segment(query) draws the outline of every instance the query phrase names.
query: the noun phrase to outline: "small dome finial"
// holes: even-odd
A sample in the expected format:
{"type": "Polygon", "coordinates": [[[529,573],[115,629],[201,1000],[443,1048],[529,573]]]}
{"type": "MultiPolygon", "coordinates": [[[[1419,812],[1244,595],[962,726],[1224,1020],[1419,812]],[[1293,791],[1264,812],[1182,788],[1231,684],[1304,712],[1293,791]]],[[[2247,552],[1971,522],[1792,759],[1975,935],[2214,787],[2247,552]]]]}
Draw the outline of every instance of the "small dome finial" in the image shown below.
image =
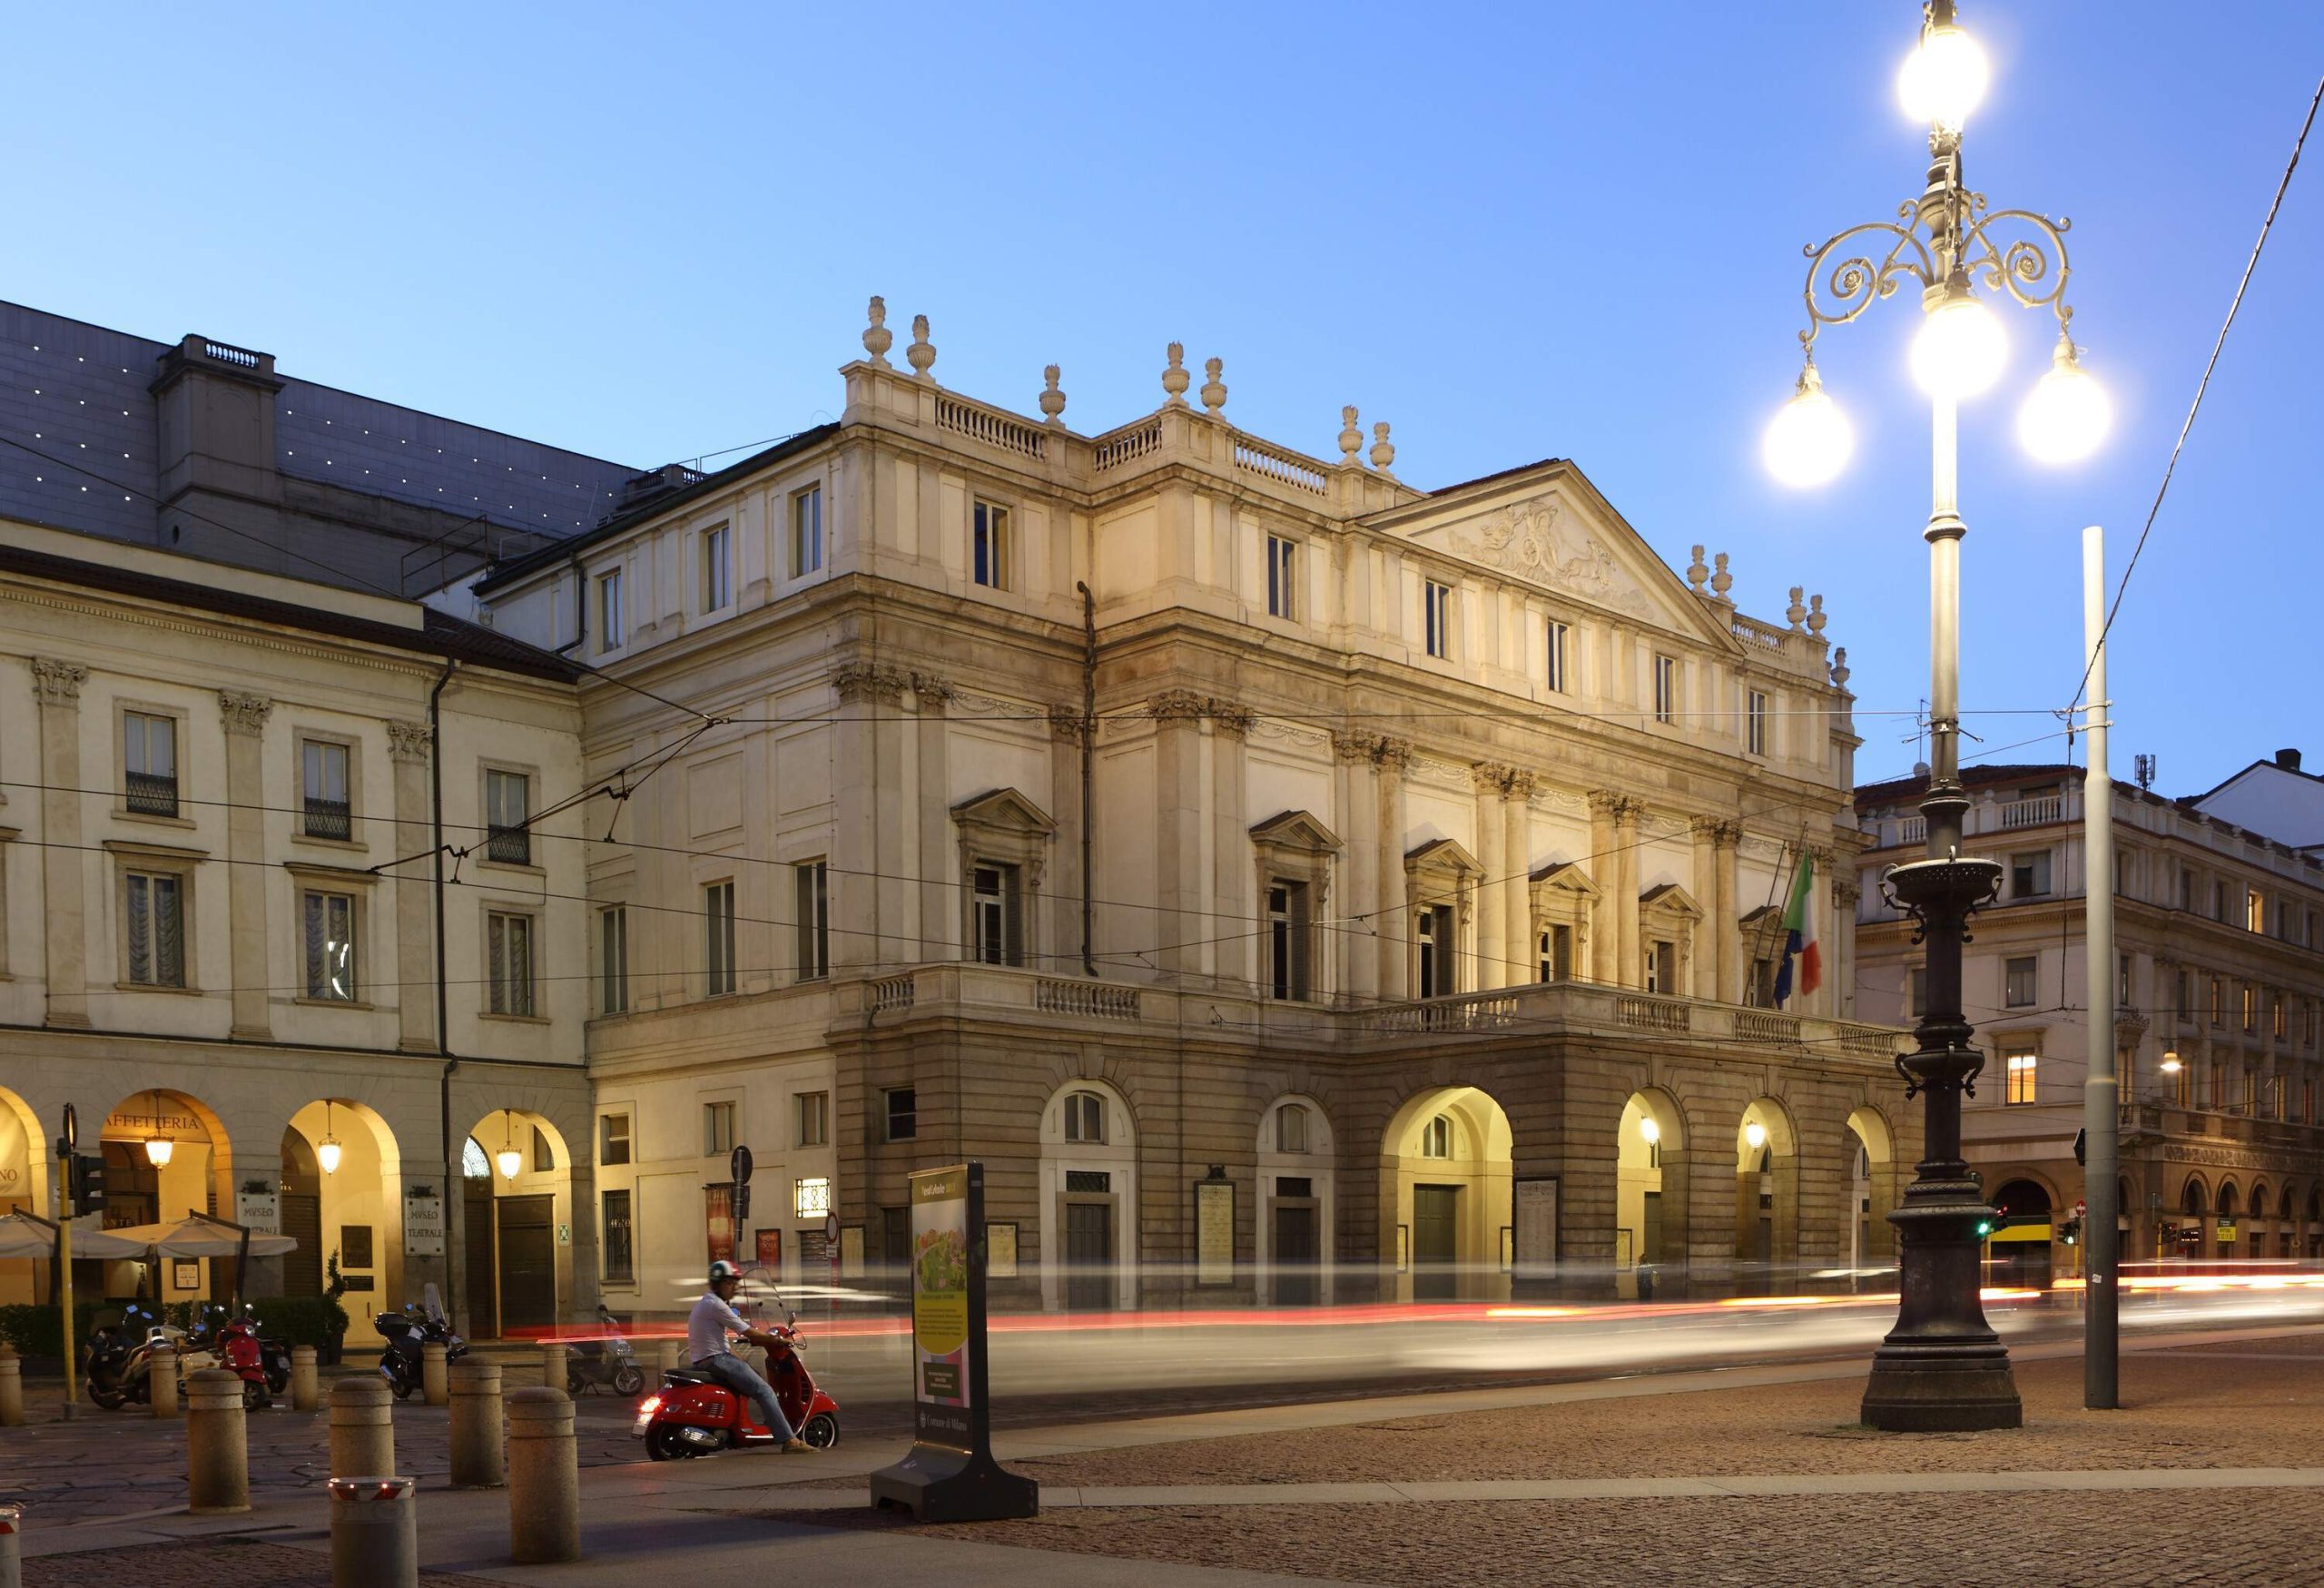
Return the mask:
{"type": "Polygon", "coordinates": [[[1715,554],[1714,560],[1715,572],[1709,582],[1712,589],[1719,599],[1726,599],[1734,579],[1728,569],[1729,555],[1724,551],[1715,554]]]}
{"type": "Polygon", "coordinates": [[[868,324],[862,337],[862,345],[870,355],[872,367],[884,370],[892,367],[884,356],[892,344],[892,334],[884,327],[886,313],[883,297],[875,295],[870,298],[868,309],[868,324]]]}
{"type": "Polygon", "coordinates": [[[1810,609],[1807,620],[1807,626],[1811,633],[1820,636],[1828,620],[1824,609],[1824,598],[1819,593],[1810,597],[1809,606],[1810,609]]]}
{"type": "Polygon", "coordinates": [[[907,359],[916,376],[926,378],[936,359],[936,350],[928,339],[930,327],[928,316],[922,314],[914,316],[912,326],[914,340],[906,349],[907,359]]]}
{"type": "Polygon", "coordinates": [[[1039,399],[1039,405],[1048,422],[1054,425],[1061,423],[1061,415],[1067,404],[1066,395],[1059,390],[1060,368],[1056,364],[1049,364],[1044,370],[1045,388],[1039,399]]]}
{"type": "Polygon", "coordinates": [[[1829,671],[1831,681],[1836,687],[1845,688],[1850,676],[1850,670],[1846,664],[1847,652],[1846,646],[1837,647],[1829,671]]]}
{"type": "Polygon", "coordinates": [[[1223,362],[1221,359],[1214,357],[1206,360],[1206,381],[1200,391],[1200,397],[1206,409],[1215,415],[1222,409],[1227,396],[1227,389],[1221,380],[1223,362]]]}
{"type": "Polygon", "coordinates": [[[1187,407],[1184,395],[1190,383],[1190,376],[1183,366],[1184,350],[1182,342],[1172,341],[1167,347],[1167,366],[1160,378],[1167,397],[1168,407],[1187,407]]]}
{"type": "Polygon", "coordinates": [[[1699,543],[1691,547],[1691,561],[1686,572],[1691,587],[1698,597],[1705,595],[1705,583],[1709,571],[1704,561],[1705,547],[1699,543]]]}
{"type": "Polygon", "coordinates": [[[1390,440],[1390,424],[1385,421],[1379,421],[1374,425],[1374,440],[1369,454],[1374,468],[1381,473],[1392,477],[1391,467],[1394,459],[1396,449],[1390,440]]]}
{"type": "Polygon", "coordinates": [[[1803,621],[1807,612],[1803,603],[1804,587],[1796,586],[1789,588],[1789,602],[1785,614],[1793,632],[1803,632],[1803,621]]]}

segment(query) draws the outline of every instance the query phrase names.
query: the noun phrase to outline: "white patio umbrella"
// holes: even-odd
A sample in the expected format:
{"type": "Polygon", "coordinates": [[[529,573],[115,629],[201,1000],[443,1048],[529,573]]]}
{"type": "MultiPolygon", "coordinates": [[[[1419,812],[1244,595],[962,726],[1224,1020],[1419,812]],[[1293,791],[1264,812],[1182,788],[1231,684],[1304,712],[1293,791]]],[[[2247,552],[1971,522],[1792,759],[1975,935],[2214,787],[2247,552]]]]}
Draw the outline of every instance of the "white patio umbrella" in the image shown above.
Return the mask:
{"type": "MultiPolygon", "coordinates": [[[[190,1217],[173,1221],[121,1228],[106,1232],[108,1236],[134,1246],[135,1250],[123,1255],[141,1256],[149,1248],[159,1255],[187,1258],[235,1258],[244,1255],[244,1233],[237,1227],[199,1217],[190,1217]]],[[[248,1235],[248,1257],[278,1257],[296,1249],[296,1240],[285,1236],[252,1232],[248,1235]]],[[[74,1248],[79,1254],[81,1236],[76,1225],[74,1248]]]]}
{"type": "MultiPolygon", "coordinates": [[[[56,1245],[55,1228],[44,1221],[19,1212],[0,1217],[0,1258],[47,1258],[56,1245]]],[[[74,1258],[118,1259],[144,1258],[147,1245],[101,1229],[97,1214],[92,1213],[72,1222],[72,1249],[74,1258]]]]}

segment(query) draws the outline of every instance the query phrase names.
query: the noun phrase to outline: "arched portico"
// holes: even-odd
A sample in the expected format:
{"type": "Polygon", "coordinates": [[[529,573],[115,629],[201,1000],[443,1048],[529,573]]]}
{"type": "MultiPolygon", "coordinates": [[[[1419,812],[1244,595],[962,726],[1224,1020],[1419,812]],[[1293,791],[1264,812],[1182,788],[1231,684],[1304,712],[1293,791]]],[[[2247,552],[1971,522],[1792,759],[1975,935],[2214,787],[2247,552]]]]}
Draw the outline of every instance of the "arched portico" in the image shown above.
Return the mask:
{"type": "Polygon", "coordinates": [[[1667,1263],[1683,1263],[1689,1251],[1688,1142],[1684,1114],[1676,1100],[1658,1087],[1634,1092],[1626,1101],[1617,1128],[1617,1169],[1614,1270],[1617,1291],[1621,1296],[1650,1299],[1655,1271],[1667,1263]]]}
{"type": "MultiPolygon", "coordinates": [[[[53,1159],[31,1105],[15,1092],[0,1087],[0,1214],[21,1211],[48,1216],[53,1195],[53,1159]]],[[[28,1305],[47,1300],[47,1264],[27,1259],[0,1259],[0,1305],[28,1305]]]]}
{"type": "Polygon", "coordinates": [[[1511,1291],[1508,1251],[1512,1232],[1512,1133],[1507,1113],[1492,1096],[1472,1086],[1433,1088],[1407,1100],[1390,1120],[1382,1149],[1382,1226],[1393,1244],[1384,1243],[1382,1257],[1398,1300],[1504,1300],[1511,1291]]]}
{"type": "Polygon", "coordinates": [[[572,1232],[575,1221],[572,1155],[562,1131],[543,1113],[507,1107],[483,1116],[468,1131],[462,1152],[464,1260],[460,1293],[471,1333],[480,1337],[523,1337],[546,1332],[577,1301],[572,1232]]]}
{"type": "Polygon", "coordinates": [[[1762,1097],[1748,1104],[1735,1128],[1736,1220],[1735,1255],[1747,1287],[1771,1287],[1783,1271],[1797,1262],[1799,1139],[1788,1110],[1773,1098],[1762,1097]]]}
{"type": "Polygon", "coordinates": [[[1136,1118],[1122,1092],[1103,1080],[1074,1080],[1054,1090],[1044,1104],[1040,1126],[1040,1267],[1043,1306],[1047,1309],[1100,1310],[1136,1306],[1138,1199],[1136,1118]]]}
{"type": "Polygon", "coordinates": [[[405,1294],[401,1152],[391,1128],[375,1110],[348,1099],[329,1098],[306,1104],[293,1113],[281,1136],[281,1188],[278,1212],[281,1231],[299,1244],[279,1262],[283,1294],[309,1297],[323,1293],[333,1257],[350,1295],[358,1299],[349,1312],[393,1310],[418,1296],[405,1294]]]}
{"type": "Polygon", "coordinates": [[[1843,1246],[1851,1271],[1888,1267],[1896,1261],[1895,1230],[1886,1216],[1895,1206],[1899,1189],[1894,1132],[1884,1112],[1868,1105],[1855,1110],[1848,1117],[1845,1145],[1851,1165],[1846,1239],[1843,1246]]]}
{"type": "MultiPolygon", "coordinates": [[[[231,1140],[216,1111],[186,1093],[166,1088],[151,1088],[123,1098],[105,1115],[99,1134],[98,1149],[104,1164],[103,1226],[108,1228],[172,1222],[197,1213],[231,1217],[234,1205],[234,1159],[231,1140]]],[[[74,1265],[76,1288],[101,1274],[92,1293],[112,1299],[144,1298],[163,1303],[226,1298],[233,1284],[230,1259],[194,1261],[164,1258],[156,1265],[139,1258],[74,1265]]],[[[81,1151],[91,1150],[84,1124],[81,1151]]]]}
{"type": "Polygon", "coordinates": [[[1262,1305],[1295,1306],[1327,1304],[1333,1299],[1336,1198],[1334,1141],[1328,1117],[1317,1100],[1303,1094],[1288,1094],[1271,1102],[1261,1113],[1256,1161],[1261,1201],[1256,1231],[1258,1299],[1262,1305]]]}

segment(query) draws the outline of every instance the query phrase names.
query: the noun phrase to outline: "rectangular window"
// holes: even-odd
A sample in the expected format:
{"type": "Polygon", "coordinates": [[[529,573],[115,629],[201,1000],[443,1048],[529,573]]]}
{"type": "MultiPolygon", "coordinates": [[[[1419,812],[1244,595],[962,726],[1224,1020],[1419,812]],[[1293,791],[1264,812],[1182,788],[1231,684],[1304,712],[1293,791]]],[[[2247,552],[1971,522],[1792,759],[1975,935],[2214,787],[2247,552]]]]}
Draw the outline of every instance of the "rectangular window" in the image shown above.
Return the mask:
{"type": "Polygon", "coordinates": [[[2285,1000],[2281,994],[2277,994],[2271,1000],[2271,1017],[2272,1035],[2280,1041],[2287,1035],[2288,1021],[2285,1000]]]}
{"type": "Polygon", "coordinates": [[[2299,1121],[2304,1124],[2315,1123],[2315,1083],[2312,1080],[2303,1079],[2300,1083],[2299,1095],[2299,1121]]]}
{"type": "Polygon", "coordinates": [[[126,877],[126,937],[127,981],[143,985],[182,988],[186,985],[181,878],[175,873],[131,872],[126,877]]]}
{"type": "Polygon", "coordinates": [[[972,958],[980,962],[997,965],[1023,964],[1019,872],[1015,865],[980,863],[971,868],[971,905],[972,958]]]}
{"type": "Polygon", "coordinates": [[[535,1012],[533,918],[524,914],[494,912],[487,914],[488,1009],[494,1014],[532,1016],[535,1012]]]}
{"type": "Polygon", "coordinates": [[[302,894],[302,945],[306,995],[309,999],[352,1002],[357,997],[355,950],[355,900],[350,894],[308,891],[302,894]]]}
{"type": "Polygon", "coordinates": [[[2132,1007],[2132,962],[2129,955],[2120,955],[2118,959],[2118,984],[2116,993],[2116,1008],[2121,1011],[2129,1011],[2132,1007]]]}
{"type": "Polygon", "coordinates": [[[2193,875],[2191,869],[2181,866],[2179,877],[2179,907],[2181,911],[2192,912],[2193,875]]]}
{"type": "Polygon", "coordinates": [[[1657,722],[1667,724],[1674,723],[1679,708],[1679,685],[1677,658],[1658,655],[1653,659],[1654,711],[1657,722]]]}
{"type": "Polygon", "coordinates": [[[2214,1061],[2210,1068],[2209,1090],[2205,1106],[2214,1111],[2224,1111],[2229,1106],[2227,1066],[2221,1061],[2214,1061]]]}
{"type": "Polygon", "coordinates": [[[2256,987],[2246,982],[2241,989],[2241,1004],[2242,1030],[2248,1034],[2256,1034],[2258,1028],[2258,994],[2256,987]]]}
{"type": "Polygon", "coordinates": [[[1753,958],[1748,981],[1744,991],[1748,1007],[1772,1008],[1775,1002],[1776,963],[1771,958],[1753,958]]]}
{"type": "Polygon", "coordinates": [[[615,567],[599,575],[596,583],[599,641],[598,649],[610,652],[622,646],[625,640],[625,622],[624,609],[624,570],[615,567]]]}
{"type": "Polygon", "coordinates": [[[2225,1022],[2225,1006],[2223,995],[2223,979],[2217,975],[2210,977],[2210,1001],[2211,1023],[2215,1028],[2222,1028],[2225,1022]]]}
{"type": "Polygon", "coordinates": [[[350,792],[350,748],[344,744],[309,739],[301,741],[302,832],[305,837],[345,841],[351,838],[351,806],[350,792]]]}
{"type": "Polygon", "coordinates": [[[808,981],[824,978],[829,971],[828,900],[826,863],[821,859],[795,863],[794,873],[796,957],[799,981],[808,981]]]}
{"type": "Polygon", "coordinates": [[[627,1190],[608,1190],[602,1193],[603,1220],[603,1277],[606,1283],[622,1285],[635,1283],[634,1239],[632,1211],[632,1193],[627,1190]]]}
{"type": "Polygon", "coordinates": [[[1552,619],[1546,623],[1546,686],[1552,693],[1566,693],[1569,689],[1568,676],[1570,639],[1570,625],[1552,619]]]}
{"type": "Polygon", "coordinates": [[[629,1009],[625,908],[617,906],[599,912],[599,1012],[606,1014],[623,1013],[629,1009]]]}
{"type": "Polygon", "coordinates": [[[1275,999],[1305,1001],[1310,996],[1306,885],[1296,883],[1275,883],[1267,890],[1266,953],[1268,958],[1270,995],[1275,999]]]}
{"type": "Polygon", "coordinates": [[[707,994],[714,997],[734,992],[736,985],[734,883],[730,880],[708,884],[704,890],[704,943],[707,994]]]}
{"type": "Polygon", "coordinates": [[[821,1147],[828,1144],[829,1094],[826,1090],[794,1094],[797,1119],[797,1145],[801,1147],[821,1147]]]}
{"type": "Polygon", "coordinates": [[[736,1122],[737,1104],[731,1100],[705,1102],[704,1106],[704,1156],[723,1157],[731,1153],[736,1142],[736,1122]]]}
{"type": "Polygon", "coordinates": [[[2051,893],[2051,856],[2048,850],[2014,856],[2011,861],[2011,888],[2013,899],[2045,896],[2051,893]]]}
{"type": "Polygon", "coordinates": [[[1416,915],[1415,926],[1418,952],[1418,996],[1423,999],[1450,995],[1457,991],[1455,967],[1455,930],[1452,909],[1444,905],[1421,909],[1416,915]]]}
{"type": "Polygon", "coordinates": [[[705,532],[702,538],[702,611],[709,614],[724,607],[730,602],[732,585],[731,532],[727,526],[719,526],[705,532]]]}
{"type": "Polygon", "coordinates": [[[529,776],[520,773],[489,769],[486,771],[487,835],[487,857],[493,861],[515,864],[529,864],[529,776]]]}
{"type": "Polygon", "coordinates": [[[2245,904],[2245,922],[2247,930],[2255,933],[2264,932],[2266,912],[2264,895],[2254,890],[2247,890],[2245,904]]]}
{"type": "Polygon", "coordinates": [[[2247,1068],[2244,1072],[2241,1102],[2242,1110],[2249,1115],[2256,1113],[2259,1093],[2257,1070],[2247,1068]]]}
{"type": "Polygon", "coordinates": [[[1104,1144],[1106,1138],[1105,1100],[1097,1094],[1086,1092],[1068,1093],[1064,1101],[1064,1139],[1070,1143],[1104,1144]]]}
{"type": "Polygon", "coordinates": [[[1009,511],[1003,507],[979,500],[972,507],[972,574],[975,584],[996,590],[1009,590],[1012,552],[1009,511]]]}
{"type": "Polygon", "coordinates": [[[2037,1001],[2037,957],[2007,959],[2004,969],[2004,1003],[2009,1008],[2032,1007],[2037,1001]]]}
{"type": "Polygon", "coordinates": [[[1433,579],[1424,581],[1424,638],[1427,656],[1449,660],[1452,656],[1452,591],[1451,587],[1433,579]]]}
{"type": "Polygon", "coordinates": [[[2177,972],[2175,980],[2176,1014],[2178,1021],[2183,1024],[2191,1019],[2191,973],[2182,967],[2177,972]]]}
{"type": "Polygon", "coordinates": [[[2227,920],[2226,886],[2224,882],[2215,881],[2212,887],[2212,919],[2223,922],[2227,920]]]}
{"type": "Polygon", "coordinates": [[[1915,967],[1909,972],[1909,1002],[1911,1017],[1915,1020],[1925,1019],[1927,1012],[1927,973],[1925,967],[1915,967]]]}
{"type": "Polygon", "coordinates": [[[1642,970],[1646,991],[1675,996],[1681,991],[1677,984],[1676,969],[1676,945],[1669,941],[1655,940],[1644,946],[1642,970]]]}
{"type": "Polygon", "coordinates": [[[630,1164],[632,1156],[632,1132],[631,1117],[626,1114],[607,1114],[600,1117],[599,1163],[604,1166],[617,1166],[630,1164]]]}
{"type": "Polygon", "coordinates": [[[1266,542],[1268,610],[1273,616],[1293,620],[1297,616],[1295,542],[1286,538],[1270,535],[1266,542]]]}
{"type": "Polygon", "coordinates": [[[1543,982],[1564,981],[1571,979],[1573,972],[1572,958],[1573,929],[1570,924],[1553,924],[1539,933],[1539,980],[1543,982]]]}
{"type": "Polygon", "coordinates": [[[886,1127],[886,1140],[892,1142],[916,1139],[916,1090],[911,1088],[891,1089],[884,1094],[886,1127]]]}
{"type": "Polygon", "coordinates": [[[2006,1104],[2034,1104],[2036,1100],[2036,1080],[2038,1055],[2033,1052],[2011,1052],[2006,1057],[2006,1104]]]}
{"type": "Polygon", "coordinates": [[[1768,698],[1765,693],[1754,690],[1747,693],[1747,752],[1755,755],[1765,755],[1767,751],[1768,698]]]}
{"type": "Polygon", "coordinates": [[[178,814],[178,782],[174,716],[130,711],[123,714],[125,794],[127,810],[139,814],[174,817],[178,814]]]}
{"type": "Polygon", "coordinates": [[[2267,1117],[2280,1120],[2286,1118],[2285,1109],[2287,1091],[2287,1079],[2282,1073],[2273,1073],[2268,1078],[2267,1095],[2267,1117]]]}
{"type": "Polygon", "coordinates": [[[821,489],[818,486],[801,492],[792,499],[791,573],[794,578],[819,571],[822,567],[823,555],[821,489]]]}

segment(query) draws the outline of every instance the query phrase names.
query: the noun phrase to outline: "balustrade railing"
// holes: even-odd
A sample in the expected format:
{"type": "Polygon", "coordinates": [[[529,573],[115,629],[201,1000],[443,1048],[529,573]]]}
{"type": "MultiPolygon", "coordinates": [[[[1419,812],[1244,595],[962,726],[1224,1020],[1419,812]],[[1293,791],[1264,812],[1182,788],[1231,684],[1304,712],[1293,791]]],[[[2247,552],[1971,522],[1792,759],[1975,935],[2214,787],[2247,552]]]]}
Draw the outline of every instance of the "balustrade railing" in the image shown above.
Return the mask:
{"type": "Polygon", "coordinates": [[[1038,460],[1046,457],[1047,438],[1039,428],[1009,416],[940,393],[936,399],[937,428],[1038,460]]]}
{"type": "Polygon", "coordinates": [[[1040,1011],[1104,1020],[1135,1021],[1140,1019],[1140,995],[1137,989],[1094,983],[1042,980],[1036,984],[1034,1006],[1040,1011]]]}
{"type": "Polygon", "coordinates": [[[2052,794],[2027,798],[2004,804],[1999,808],[1998,818],[2000,828],[2008,830],[2055,823],[2061,819],[2062,796],[2052,794]]]}
{"type": "Polygon", "coordinates": [[[1740,615],[1731,616],[1730,626],[1734,636],[1746,644],[1777,652],[1784,650],[1787,642],[1787,631],[1740,615]]]}
{"type": "Polygon", "coordinates": [[[1328,493],[1328,478],[1321,465],[1293,452],[1237,434],[1234,447],[1236,467],[1299,490],[1321,496],[1328,493]]]}
{"type": "Polygon", "coordinates": [[[1098,438],[1095,443],[1094,469],[1102,472],[1147,456],[1159,449],[1162,439],[1162,423],[1158,418],[1098,438]]]}
{"type": "Polygon", "coordinates": [[[872,984],[873,1007],[876,1013],[911,1009],[916,1001],[917,983],[914,977],[908,975],[880,980],[872,984]]]}
{"type": "Polygon", "coordinates": [[[1649,995],[1620,994],[1616,997],[1616,1017],[1619,1023],[1627,1027],[1678,1034],[1689,1033],[1692,1025],[1689,1007],[1685,1001],[1649,995]]]}

